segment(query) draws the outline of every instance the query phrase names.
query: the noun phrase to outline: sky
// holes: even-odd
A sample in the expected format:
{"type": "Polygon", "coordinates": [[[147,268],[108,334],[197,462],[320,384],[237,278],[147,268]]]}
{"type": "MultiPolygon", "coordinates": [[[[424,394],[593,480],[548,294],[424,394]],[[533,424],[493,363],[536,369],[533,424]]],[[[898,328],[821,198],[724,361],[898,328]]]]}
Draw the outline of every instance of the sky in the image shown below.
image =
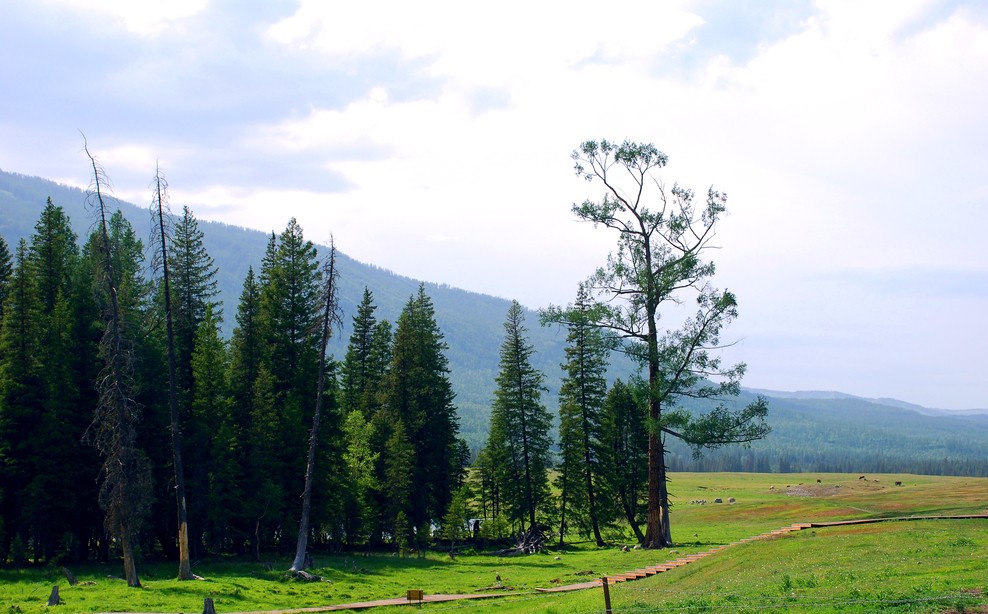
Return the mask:
{"type": "Polygon", "coordinates": [[[600,186],[575,177],[570,153],[588,138],[653,143],[670,157],[659,178],[704,192],[711,186],[728,194],[728,216],[718,225],[715,284],[737,294],[740,316],[725,332],[725,360],[747,362],[746,386],[779,390],[833,390],[866,397],[889,397],[940,409],[988,408],[988,30],[988,5],[979,0],[820,1],[720,0],[517,2],[387,2],[192,0],[0,0],[0,168],[85,188],[89,184],[82,135],[105,168],[118,198],[146,205],[156,162],[169,182],[173,206],[188,204],[198,217],[279,233],[294,216],[311,240],[324,244],[332,234],[339,249],[351,257],[415,278],[516,300],[531,308],[572,303],[577,285],[606,260],[616,237],[577,220],[570,206],[602,195],[600,186]]]}

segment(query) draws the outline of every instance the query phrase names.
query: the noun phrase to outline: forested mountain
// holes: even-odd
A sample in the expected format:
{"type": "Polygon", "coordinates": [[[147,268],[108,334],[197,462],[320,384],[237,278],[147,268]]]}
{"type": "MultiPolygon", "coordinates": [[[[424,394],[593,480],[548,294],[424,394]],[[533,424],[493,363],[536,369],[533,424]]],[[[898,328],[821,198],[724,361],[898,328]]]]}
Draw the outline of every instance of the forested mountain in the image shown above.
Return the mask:
{"type": "MultiPolygon", "coordinates": [[[[475,448],[481,445],[486,434],[498,360],[497,350],[503,338],[503,319],[511,304],[510,300],[469,292],[441,284],[426,284],[426,291],[435,304],[436,318],[445,335],[462,436],[475,448]]],[[[38,178],[0,171],[0,232],[12,249],[20,239],[29,237],[48,198],[64,209],[77,236],[87,236],[93,223],[93,216],[86,208],[86,195],[84,191],[38,178]]],[[[271,234],[215,222],[199,221],[205,247],[217,266],[218,299],[223,307],[222,331],[228,337],[233,328],[236,307],[249,266],[258,271],[271,234]]],[[[340,304],[343,314],[343,330],[334,334],[328,350],[338,360],[342,360],[352,328],[352,321],[365,286],[373,292],[378,318],[395,322],[406,301],[417,292],[420,282],[350,258],[341,250],[337,257],[340,274],[340,304]]],[[[527,315],[536,352],[532,363],[547,374],[548,402],[554,408],[566,333],[555,328],[539,328],[537,314],[528,310],[527,315]]],[[[146,237],[150,234],[151,218],[148,208],[124,202],[115,202],[137,233],[146,237]]],[[[341,246],[346,244],[346,237],[336,237],[341,246]]],[[[283,229],[271,229],[278,234],[283,229]]]]}
{"type": "MultiPolygon", "coordinates": [[[[485,539],[523,533],[542,544],[545,525],[558,527],[558,538],[593,532],[596,540],[626,523],[640,539],[645,500],[646,404],[655,398],[623,357],[610,355],[598,329],[581,315],[567,321],[568,331],[539,327],[537,315],[512,301],[414,281],[344,257],[322,259],[295,219],[271,234],[198,221],[187,207],[155,235],[146,210],[44,181],[0,172],[0,564],[111,557],[111,548],[121,551],[128,583],[138,587],[137,551],[188,560],[212,553],[287,552],[300,525],[295,569],[303,568],[307,547],[421,549],[441,535],[453,540],[468,518],[483,517],[485,539]],[[330,315],[342,320],[328,363],[321,359],[330,315]]],[[[698,459],[672,441],[665,458],[672,470],[899,472],[988,475],[988,415],[929,416],[902,402],[865,400],[837,393],[757,394],[730,388],[710,395],[684,390],[666,398],[676,428],[693,424],[717,433],[718,420],[740,407],[770,407],[771,435],[747,448],[725,447],[720,439],[685,439],[693,446],[719,448],[698,459]]]]}
{"type": "MultiPolygon", "coordinates": [[[[946,412],[888,399],[867,400],[840,393],[793,393],[757,391],[770,399],[769,423],[774,431],[749,449],[729,448],[709,453],[695,462],[686,448],[675,448],[675,468],[736,469],[766,471],[898,471],[988,474],[988,463],[982,450],[988,449],[988,416],[972,412],[946,412]]],[[[503,321],[512,301],[435,284],[424,285],[434,304],[436,320],[448,345],[450,376],[460,420],[460,433],[475,450],[483,444],[487,432],[499,358],[497,351],[504,339],[503,321]]],[[[38,178],[0,171],[0,232],[13,252],[20,238],[29,238],[48,197],[65,211],[77,235],[87,237],[94,220],[85,208],[85,192],[38,178]]],[[[330,352],[341,361],[365,286],[373,292],[377,318],[396,322],[404,304],[417,292],[420,282],[339,254],[340,298],[345,329],[332,337],[330,352]]],[[[214,222],[200,221],[204,245],[216,263],[218,288],[224,316],[221,329],[229,337],[248,266],[258,272],[270,234],[214,222]]],[[[555,414],[566,335],[562,329],[538,327],[538,315],[526,309],[534,366],[546,374],[546,403],[555,414]]],[[[139,235],[149,236],[151,219],[147,208],[120,202],[119,207],[139,235]]],[[[633,371],[626,361],[608,373],[626,379],[633,371]]],[[[756,392],[748,391],[737,402],[749,402],[756,392]]],[[[337,237],[342,246],[346,237],[337,237]]]]}

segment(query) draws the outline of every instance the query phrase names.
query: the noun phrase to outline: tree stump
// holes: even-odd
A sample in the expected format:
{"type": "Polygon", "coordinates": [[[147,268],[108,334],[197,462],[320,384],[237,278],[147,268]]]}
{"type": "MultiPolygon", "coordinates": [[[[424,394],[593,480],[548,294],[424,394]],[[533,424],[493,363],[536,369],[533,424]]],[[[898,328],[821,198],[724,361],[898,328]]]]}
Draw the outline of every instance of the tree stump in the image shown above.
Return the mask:
{"type": "Polygon", "coordinates": [[[74,575],[68,568],[63,566],[62,571],[71,586],[75,586],[79,583],[77,579],[74,575]]]}
{"type": "Polygon", "coordinates": [[[47,604],[48,607],[60,605],[61,603],[58,586],[56,584],[52,590],[49,598],[47,604]]]}
{"type": "Polygon", "coordinates": [[[204,599],[204,607],[203,614],[217,614],[214,604],[213,599],[208,597],[204,599]]]}

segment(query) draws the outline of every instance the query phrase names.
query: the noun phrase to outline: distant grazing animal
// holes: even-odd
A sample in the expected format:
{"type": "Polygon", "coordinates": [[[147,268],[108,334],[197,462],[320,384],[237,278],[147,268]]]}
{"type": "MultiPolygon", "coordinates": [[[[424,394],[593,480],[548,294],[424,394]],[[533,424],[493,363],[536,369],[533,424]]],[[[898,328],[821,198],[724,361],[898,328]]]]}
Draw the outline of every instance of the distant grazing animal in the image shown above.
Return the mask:
{"type": "Polygon", "coordinates": [[[902,486],[902,482],[900,481],[896,481],[895,484],[895,486],[902,486]]]}

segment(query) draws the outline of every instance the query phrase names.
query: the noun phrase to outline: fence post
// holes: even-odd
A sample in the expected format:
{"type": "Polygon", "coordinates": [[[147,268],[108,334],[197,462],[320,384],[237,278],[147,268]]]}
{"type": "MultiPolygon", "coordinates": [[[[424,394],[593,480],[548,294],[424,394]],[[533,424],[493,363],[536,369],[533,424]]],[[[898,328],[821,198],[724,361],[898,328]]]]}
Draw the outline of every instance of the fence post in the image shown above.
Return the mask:
{"type": "Polygon", "coordinates": [[[605,606],[605,610],[606,614],[612,614],[612,610],[611,605],[609,591],[608,578],[605,576],[601,578],[604,597],[605,606]]]}

